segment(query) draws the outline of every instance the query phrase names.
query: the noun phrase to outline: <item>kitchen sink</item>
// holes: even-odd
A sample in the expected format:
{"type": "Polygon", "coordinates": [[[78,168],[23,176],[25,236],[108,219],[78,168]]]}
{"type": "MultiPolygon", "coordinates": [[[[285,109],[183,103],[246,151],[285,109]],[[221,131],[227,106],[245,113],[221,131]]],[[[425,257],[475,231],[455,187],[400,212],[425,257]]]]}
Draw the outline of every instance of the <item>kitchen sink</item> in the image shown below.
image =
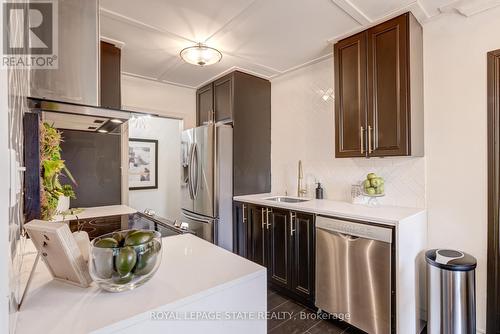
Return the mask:
{"type": "Polygon", "coordinates": [[[299,203],[303,202],[310,201],[310,199],[304,199],[292,197],[284,196],[275,196],[277,197],[273,197],[265,198],[265,200],[273,201],[277,202],[292,203],[299,203]]]}

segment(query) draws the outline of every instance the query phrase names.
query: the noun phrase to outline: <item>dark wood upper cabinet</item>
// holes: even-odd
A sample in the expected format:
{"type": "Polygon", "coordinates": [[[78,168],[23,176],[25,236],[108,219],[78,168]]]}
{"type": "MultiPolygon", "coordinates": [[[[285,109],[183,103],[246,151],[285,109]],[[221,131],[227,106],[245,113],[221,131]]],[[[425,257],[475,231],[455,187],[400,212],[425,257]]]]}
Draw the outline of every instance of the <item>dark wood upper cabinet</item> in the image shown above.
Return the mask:
{"type": "Polygon", "coordinates": [[[228,121],[232,120],[233,90],[233,73],[217,80],[213,83],[214,97],[214,102],[215,122],[228,121]]]}
{"type": "Polygon", "coordinates": [[[236,196],[259,193],[266,193],[271,191],[271,84],[268,80],[238,71],[234,71],[197,90],[197,126],[205,124],[212,120],[216,122],[233,123],[233,195],[236,196]]]}
{"type": "Polygon", "coordinates": [[[339,42],[334,47],[335,71],[336,157],[347,157],[423,156],[424,133],[423,128],[423,93],[422,28],[411,13],[406,13],[339,42]]]}
{"type": "Polygon", "coordinates": [[[379,25],[368,31],[367,55],[368,101],[367,107],[370,156],[406,155],[410,155],[409,138],[408,139],[410,107],[406,104],[409,98],[408,45],[408,15],[404,15],[379,25]]]}
{"type": "Polygon", "coordinates": [[[213,95],[213,84],[209,84],[197,90],[196,97],[197,124],[202,125],[206,124],[213,119],[213,109],[214,111],[213,102],[214,104],[213,95]]]}
{"type": "Polygon", "coordinates": [[[341,41],[334,46],[335,91],[336,126],[336,157],[361,157],[366,156],[366,145],[365,147],[366,128],[366,31],[341,41]]]}
{"type": "Polygon", "coordinates": [[[101,51],[100,82],[100,106],[115,109],[121,109],[121,49],[112,44],[101,41],[100,46],[101,51]]]}

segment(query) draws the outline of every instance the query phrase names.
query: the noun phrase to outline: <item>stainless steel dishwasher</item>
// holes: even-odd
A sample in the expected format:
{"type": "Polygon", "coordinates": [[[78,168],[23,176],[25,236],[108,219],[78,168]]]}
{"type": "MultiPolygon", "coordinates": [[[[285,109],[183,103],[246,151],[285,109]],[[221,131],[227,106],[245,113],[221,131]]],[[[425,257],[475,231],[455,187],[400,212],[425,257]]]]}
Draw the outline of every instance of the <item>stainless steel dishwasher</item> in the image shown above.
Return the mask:
{"type": "Polygon", "coordinates": [[[316,299],[315,303],[317,307],[337,317],[370,334],[386,334],[391,332],[391,259],[392,229],[318,216],[316,222],[316,299]]]}

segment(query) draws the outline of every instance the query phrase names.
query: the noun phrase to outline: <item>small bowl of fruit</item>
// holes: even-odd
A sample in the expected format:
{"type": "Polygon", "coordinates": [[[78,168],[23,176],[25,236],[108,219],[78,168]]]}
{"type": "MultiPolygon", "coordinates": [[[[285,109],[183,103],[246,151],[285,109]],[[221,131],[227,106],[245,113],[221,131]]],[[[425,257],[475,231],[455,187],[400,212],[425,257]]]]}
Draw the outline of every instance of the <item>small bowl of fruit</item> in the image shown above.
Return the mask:
{"type": "Polygon", "coordinates": [[[384,181],[383,177],[378,176],[374,173],[369,173],[366,177],[366,179],[362,181],[361,185],[363,190],[363,195],[370,197],[380,197],[385,196],[384,181]]]}
{"type": "Polygon", "coordinates": [[[161,235],[158,231],[144,230],[137,230],[133,229],[109,233],[94,239],[91,243],[89,259],[89,271],[92,278],[100,288],[112,292],[118,292],[131,290],[142,285],[152,278],[158,268],[161,261],[161,253],[162,241],[161,235]]]}

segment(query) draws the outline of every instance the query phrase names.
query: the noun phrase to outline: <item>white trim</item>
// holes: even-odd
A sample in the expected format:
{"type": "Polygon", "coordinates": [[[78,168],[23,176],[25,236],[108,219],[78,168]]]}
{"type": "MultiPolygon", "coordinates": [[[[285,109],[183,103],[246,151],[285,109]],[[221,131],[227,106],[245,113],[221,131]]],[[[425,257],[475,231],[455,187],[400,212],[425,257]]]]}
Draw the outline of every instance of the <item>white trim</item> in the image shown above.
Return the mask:
{"type": "Polygon", "coordinates": [[[177,34],[165,29],[145,23],[125,15],[120,14],[116,12],[100,7],[100,15],[105,16],[110,18],[121,22],[130,24],[142,29],[164,34],[169,36],[178,40],[186,41],[190,43],[196,44],[197,42],[183,36],[177,34]]]}
{"type": "Polygon", "coordinates": [[[267,76],[241,67],[235,66],[233,66],[225,70],[205,81],[196,87],[198,88],[202,87],[207,84],[224,76],[234,71],[238,71],[258,77],[268,80],[270,80],[272,76],[267,76]]]}
{"type": "MultiPolygon", "coordinates": [[[[329,53],[314,59],[293,67],[276,75],[271,77],[271,81],[278,78],[284,75],[298,70],[322,61],[329,58],[333,57],[333,51],[329,53]]],[[[332,47],[333,49],[333,44],[332,47]]]]}
{"type": "Polygon", "coordinates": [[[340,34],[329,39],[328,40],[329,43],[333,44],[340,40],[362,31],[391,19],[410,11],[421,25],[425,24],[431,17],[429,15],[418,1],[415,1],[408,5],[395,10],[387,14],[372,21],[370,24],[358,27],[352,30],[345,33],[340,34]]]}
{"type": "Polygon", "coordinates": [[[159,83],[172,85],[184,88],[195,89],[198,87],[177,83],[165,80],[158,79],[151,77],[133,73],[129,72],[122,71],[120,75],[125,76],[131,77],[152,81],[159,83]]]}
{"type": "Polygon", "coordinates": [[[457,0],[439,8],[440,13],[457,13],[465,17],[469,17],[499,6],[500,6],[500,1],[496,1],[466,0],[468,1],[461,0],[457,0]]]}
{"type": "Polygon", "coordinates": [[[100,40],[107,43],[112,44],[116,47],[122,50],[126,43],[125,42],[114,39],[104,36],[101,35],[100,38],[100,40]]]}
{"type": "Polygon", "coordinates": [[[333,3],[341,9],[352,18],[357,21],[360,25],[367,25],[372,23],[372,19],[371,19],[362,11],[348,0],[331,0],[333,3]]]}

